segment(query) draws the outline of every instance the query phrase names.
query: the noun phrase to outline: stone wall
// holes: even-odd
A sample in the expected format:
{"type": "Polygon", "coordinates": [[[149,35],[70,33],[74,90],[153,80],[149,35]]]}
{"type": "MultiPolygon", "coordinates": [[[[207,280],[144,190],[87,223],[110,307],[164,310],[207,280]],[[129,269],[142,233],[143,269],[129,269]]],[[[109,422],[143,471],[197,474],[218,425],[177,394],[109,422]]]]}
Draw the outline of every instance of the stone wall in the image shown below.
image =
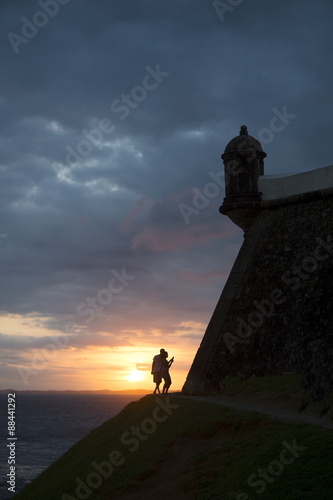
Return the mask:
{"type": "Polygon", "coordinates": [[[217,387],[222,378],[228,375],[239,375],[243,377],[281,374],[285,372],[304,372],[304,387],[310,389],[314,400],[324,399],[333,388],[333,194],[331,190],[318,191],[271,202],[262,202],[262,206],[245,235],[245,239],[192,366],[183,389],[184,393],[198,393],[217,387]]]}

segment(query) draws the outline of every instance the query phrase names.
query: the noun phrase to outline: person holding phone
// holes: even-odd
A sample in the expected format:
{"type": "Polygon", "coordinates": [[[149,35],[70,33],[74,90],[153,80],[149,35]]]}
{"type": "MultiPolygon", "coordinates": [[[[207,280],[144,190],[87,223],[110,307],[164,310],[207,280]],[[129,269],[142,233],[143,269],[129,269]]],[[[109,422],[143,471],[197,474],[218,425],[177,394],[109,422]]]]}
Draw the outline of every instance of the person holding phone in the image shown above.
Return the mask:
{"type": "Polygon", "coordinates": [[[171,385],[172,381],[169,373],[169,369],[174,361],[174,357],[173,357],[169,360],[167,360],[168,354],[169,353],[165,351],[162,361],[161,377],[164,381],[164,385],[163,387],[162,394],[167,394],[168,390],[171,385]]]}

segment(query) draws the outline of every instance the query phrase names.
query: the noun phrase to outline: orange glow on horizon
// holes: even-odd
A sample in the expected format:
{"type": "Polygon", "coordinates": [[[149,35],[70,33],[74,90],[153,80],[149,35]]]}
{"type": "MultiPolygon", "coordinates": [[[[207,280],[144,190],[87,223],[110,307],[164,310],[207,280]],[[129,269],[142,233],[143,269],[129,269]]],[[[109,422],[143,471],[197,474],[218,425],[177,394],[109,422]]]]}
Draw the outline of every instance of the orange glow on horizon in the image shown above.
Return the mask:
{"type": "MultiPolygon", "coordinates": [[[[0,388],[5,389],[9,387],[16,390],[78,390],[87,390],[94,391],[105,390],[116,391],[139,390],[151,391],[155,386],[151,372],[152,359],[163,346],[169,353],[169,358],[174,356],[175,361],[170,370],[172,382],[171,390],[181,390],[199,345],[204,329],[204,324],[189,321],[180,323],[167,334],[159,332],[156,328],[149,329],[137,336],[133,333],[134,344],[115,345],[112,336],[104,329],[97,333],[100,344],[94,343],[96,337],[79,332],[69,337],[65,333],[47,329],[47,319],[35,316],[4,315],[2,317],[5,335],[10,335],[13,340],[13,348],[7,347],[8,356],[12,359],[8,362],[6,376],[0,376],[0,388]],[[53,339],[57,336],[67,340],[55,345],[53,339]],[[38,343],[35,339],[44,338],[38,343]]],[[[126,329],[122,332],[127,335],[126,329]]]]}

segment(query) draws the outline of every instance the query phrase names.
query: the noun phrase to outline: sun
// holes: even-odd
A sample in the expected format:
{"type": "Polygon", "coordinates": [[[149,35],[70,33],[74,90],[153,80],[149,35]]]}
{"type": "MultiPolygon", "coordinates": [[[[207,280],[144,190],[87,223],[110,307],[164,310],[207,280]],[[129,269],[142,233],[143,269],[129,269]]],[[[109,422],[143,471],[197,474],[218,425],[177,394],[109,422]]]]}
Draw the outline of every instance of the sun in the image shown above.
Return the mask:
{"type": "Polygon", "coordinates": [[[137,370],[134,370],[130,372],[126,377],[127,380],[132,382],[136,382],[140,381],[144,378],[141,372],[137,370]]]}

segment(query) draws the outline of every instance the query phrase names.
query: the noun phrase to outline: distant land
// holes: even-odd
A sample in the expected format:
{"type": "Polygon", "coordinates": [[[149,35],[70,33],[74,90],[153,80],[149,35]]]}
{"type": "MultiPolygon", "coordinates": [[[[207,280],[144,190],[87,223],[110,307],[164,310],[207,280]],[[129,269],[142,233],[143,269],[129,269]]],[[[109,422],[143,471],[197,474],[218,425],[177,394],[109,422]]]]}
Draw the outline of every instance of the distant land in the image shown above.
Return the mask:
{"type": "Polygon", "coordinates": [[[113,391],[105,389],[103,390],[83,390],[79,391],[73,390],[48,390],[44,391],[40,390],[27,390],[5,389],[0,389],[0,393],[29,393],[34,394],[38,393],[45,394],[147,394],[152,393],[152,390],[144,389],[137,389],[127,390],[113,391]]]}

